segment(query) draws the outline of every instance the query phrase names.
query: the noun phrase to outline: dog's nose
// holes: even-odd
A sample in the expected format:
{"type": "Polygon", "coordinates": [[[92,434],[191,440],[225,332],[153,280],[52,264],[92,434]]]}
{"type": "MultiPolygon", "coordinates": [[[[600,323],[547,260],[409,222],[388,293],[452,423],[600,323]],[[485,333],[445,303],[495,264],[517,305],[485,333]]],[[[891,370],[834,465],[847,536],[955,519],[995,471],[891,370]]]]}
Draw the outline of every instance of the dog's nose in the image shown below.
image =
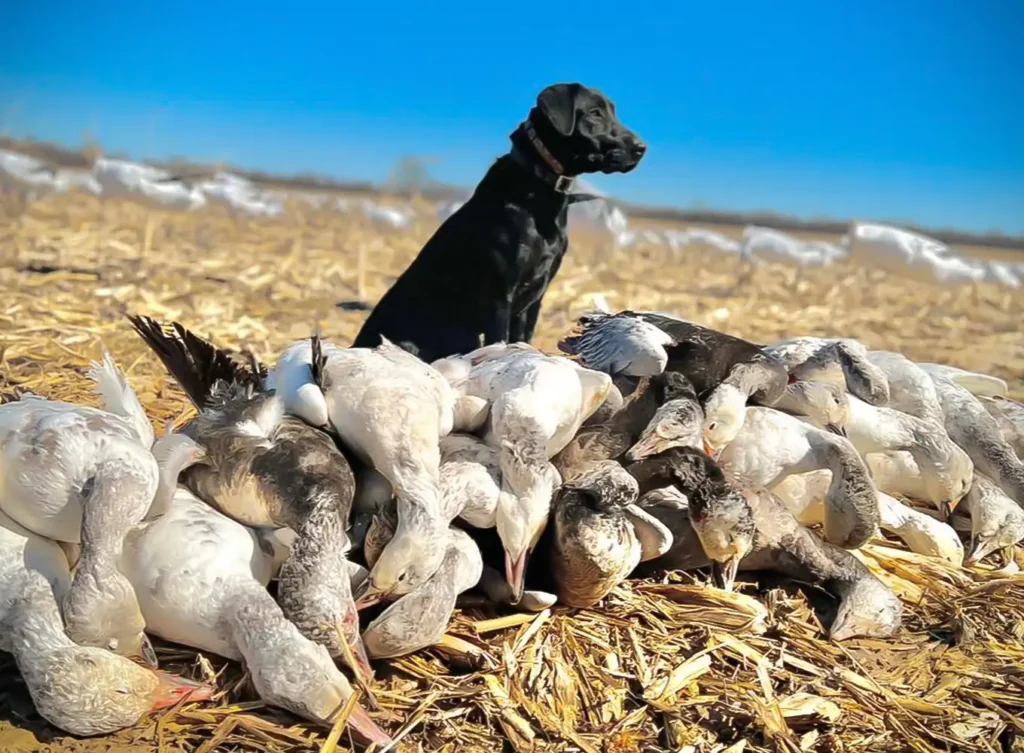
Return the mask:
{"type": "Polygon", "coordinates": [[[633,155],[639,158],[645,154],[647,148],[645,144],[640,140],[636,140],[632,146],[632,151],[633,155]]]}

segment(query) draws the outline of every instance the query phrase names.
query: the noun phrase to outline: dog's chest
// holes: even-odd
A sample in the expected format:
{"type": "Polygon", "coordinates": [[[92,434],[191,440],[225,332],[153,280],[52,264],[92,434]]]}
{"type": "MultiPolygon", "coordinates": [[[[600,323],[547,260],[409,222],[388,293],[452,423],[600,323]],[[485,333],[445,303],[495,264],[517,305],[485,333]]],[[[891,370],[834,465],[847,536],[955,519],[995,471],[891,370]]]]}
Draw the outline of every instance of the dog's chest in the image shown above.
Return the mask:
{"type": "Polygon", "coordinates": [[[540,226],[531,220],[522,241],[518,246],[516,264],[519,273],[516,288],[516,299],[523,303],[530,303],[543,293],[562,260],[567,247],[567,240],[564,224],[552,223],[546,227],[540,226]]]}

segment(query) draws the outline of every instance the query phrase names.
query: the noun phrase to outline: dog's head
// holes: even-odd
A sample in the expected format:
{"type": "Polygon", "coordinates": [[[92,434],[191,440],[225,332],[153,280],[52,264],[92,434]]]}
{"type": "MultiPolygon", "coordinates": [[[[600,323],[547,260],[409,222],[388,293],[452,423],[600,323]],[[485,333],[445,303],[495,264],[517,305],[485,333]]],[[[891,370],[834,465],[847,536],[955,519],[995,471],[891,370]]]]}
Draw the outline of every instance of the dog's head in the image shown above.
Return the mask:
{"type": "Polygon", "coordinates": [[[600,92],[577,83],[562,83],[549,86],[538,95],[537,104],[530,112],[529,121],[541,143],[560,164],[565,175],[572,176],[587,173],[625,173],[635,169],[647,148],[637,135],[620,122],[615,112],[615,105],[600,92]]]}

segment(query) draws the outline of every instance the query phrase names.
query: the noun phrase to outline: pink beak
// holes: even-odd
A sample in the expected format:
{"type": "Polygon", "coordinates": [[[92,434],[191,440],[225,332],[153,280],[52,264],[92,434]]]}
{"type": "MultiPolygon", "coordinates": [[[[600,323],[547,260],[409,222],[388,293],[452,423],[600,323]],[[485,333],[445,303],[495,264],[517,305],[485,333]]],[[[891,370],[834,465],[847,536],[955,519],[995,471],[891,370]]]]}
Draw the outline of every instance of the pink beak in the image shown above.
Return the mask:
{"type": "Polygon", "coordinates": [[[525,570],[527,555],[526,550],[521,554],[517,560],[513,563],[510,556],[506,550],[505,559],[505,563],[506,579],[512,590],[512,603],[517,605],[522,597],[525,585],[525,570]]]}
{"type": "Polygon", "coordinates": [[[386,745],[392,742],[391,738],[372,720],[368,713],[362,706],[357,704],[352,711],[348,720],[348,724],[358,740],[365,745],[386,745]]]}
{"type": "Polygon", "coordinates": [[[156,710],[171,707],[185,699],[196,702],[210,700],[215,692],[213,687],[159,670],[153,670],[158,680],[158,684],[153,693],[153,700],[152,709],[156,710]]]}

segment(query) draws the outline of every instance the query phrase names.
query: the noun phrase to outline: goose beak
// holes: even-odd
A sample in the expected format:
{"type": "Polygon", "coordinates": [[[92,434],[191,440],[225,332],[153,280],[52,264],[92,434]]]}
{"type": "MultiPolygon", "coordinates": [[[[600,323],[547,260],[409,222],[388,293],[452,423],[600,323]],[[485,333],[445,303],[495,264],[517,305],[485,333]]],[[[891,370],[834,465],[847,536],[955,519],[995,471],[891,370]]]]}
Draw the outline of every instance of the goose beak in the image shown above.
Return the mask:
{"type": "Polygon", "coordinates": [[[846,428],[833,423],[828,423],[825,427],[827,431],[840,436],[845,437],[847,436],[846,428]]]}
{"type": "Polygon", "coordinates": [[[139,657],[145,665],[151,668],[156,669],[159,665],[158,659],[154,648],[148,636],[143,633],[140,649],[139,657]]]}
{"type": "Polygon", "coordinates": [[[724,562],[711,561],[711,572],[713,580],[718,588],[728,591],[732,591],[740,562],[741,556],[732,556],[724,562]]]}
{"type": "Polygon", "coordinates": [[[996,548],[988,537],[976,536],[971,536],[970,550],[963,562],[963,567],[970,567],[976,564],[982,560],[996,548]]]}
{"type": "Polygon", "coordinates": [[[362,705],[356,704],[349,715],[347,724],[351,729],[357,739],[366,745],[373,746],[372,750],[378,750],[377,746],[388,746],[393,740],[374,722],[362,705]]]}
{"type": "Polygon", "coordinates": [[[953,525],[953,515],[958,502],[959,501],[947,500],[939,503],[939,510],[943,518],[943,522],[951,526],[953,525]]]}
{"type": "Polygon", "coordinates": [[[373,672],[362,640],[359,634],[359,626],[358,611],[354,603],[336,629],[341,639],[342,657],[344,662],[353,672],[357,683],[365,692],[372,709],[378,709],[378,704],[372,690],[373,672]]]}
{"type": "Polygon", "coordinates": [[[152,709],[156,710],[171,707],[186,699],[196,702],[210,700],[215,692],[213,687],[158,670],[153,670],[159,682],[153,693],[153,700],[152,709]]]}
{"type": "Polygon", "coordinates": [[[722,449],[717,450],[707,443],[706,439],[703,443],[703,448],[706,455],[717,462],[722,451],[722,449]]]}
{"type": "Polygon", "coordinates": [[[520,556],[513,562],[510,555],[506,550],[505,557],[505,569],[506,579],[512,591],[511,598],[512,605],[518,604],[522,597],[525,586],[525,571],[527,555],[527,551],[525,549],[520,556]]]}
{"type": "Polygon", "coordinates": [[[374,587],[369,577],[366,577],[353,592],[356,610],[361,610],[379,603],[388,594],[374,587]]]}
{"type": "Polygon", "coordinates": [[[657,431],[648,431],[626,452],[626,460],[629,462],[637,462],[649,457],[656,455],[672,447],[672,443],[659,436],[657,431]]]}

